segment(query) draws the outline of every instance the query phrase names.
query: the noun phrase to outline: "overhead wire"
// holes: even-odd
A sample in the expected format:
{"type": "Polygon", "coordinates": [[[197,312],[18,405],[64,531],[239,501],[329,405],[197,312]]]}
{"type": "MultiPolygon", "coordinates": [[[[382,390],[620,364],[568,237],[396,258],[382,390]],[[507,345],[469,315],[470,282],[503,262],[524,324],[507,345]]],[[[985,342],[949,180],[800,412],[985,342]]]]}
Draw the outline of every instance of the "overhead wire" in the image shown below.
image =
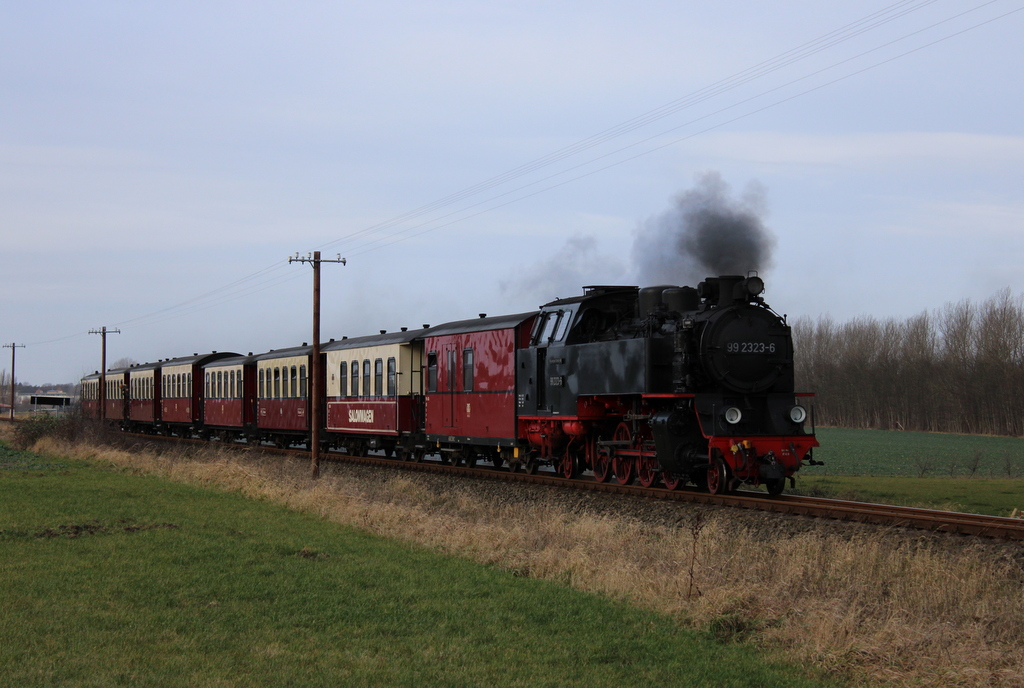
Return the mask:
{"type": "MultiPolygon", "coordinates": [[[[320,249],[351,244],[355,257],[483,214],[627,162],[801,96],[1015,13],[1017,9],[852,73],[670,142],[649,149],[604,166],[466,215],[470,210],[525,190],[626,151],[677,130],[729,110],[933,28],[998,1],[992,0],[886,43],[705,115],[494,196],[401,230],[373,238],[373,234],[397,226],[549,166],[772,73],[933,4],[938,0],[902,0],[695,91],[538,158],[380,223],[362,229],[324,244],[320,249]],[[449,221],[428,228],[443,219],[449,221]]],[[[155,324],[217,306],[301,277],[300,273],[270,276],[286,267],[282,260],[253,273],[179,303],[117,322],[113,326],[155,324]]],[[[77,333],[37,344],[52,343],[83,335],[77,333]]]]}
{"type": "Polygon", "coordinates": [[[738,87],[797,62],[933,3],[938,0],[902,0],[895,4],[734,74],[626,121],[484,181],[375,225],[362,229],[323,245],[322,249],[377,231],[388,228],[495,187],[618,137],[682,110],[738,87]],[[874,23],[869,22],[897,9],[902,10],[874,23]]]}
{"type": "MultiPolygon", "coordinates": [[[[626,158],[512,199],[471,214],[434,227],[429,227],[407,237],[401,237],[381,246],[368,247],[350,255],[357,256],[418,236],[479,216],[491,211],[606,170],[632,160],[741,120],[826,87],[919,51],[931,46],[1024,10],[1023,6],[913,49],[800,92],[685,136],[664,143],[626,158]]],[[[729,106],[713,114],[717,114],[735,106],[729,106]]]]}
{"type": "MultiPolygon", "coordinates": [[[[375,244],[390,246],[404,239],[390,240],[436,222],[453,217],[472,209],[545,182],[661,137],[667,134],[743,105],[848,63],[959,18],[999,0],[989,0],[982,4],[876,47],[817,70],[676,126],[547,176],[494,196],[448,214],[385,236],[370,240],[353,248],[349,255],[354,257],[376,249],[375,244]]],[[[1011,11],[869,66],[761,108],[756,109],[745,115],[725,121],[690,135],[601,167],[594,171],[602,171],[723,126],[837,82],[911,54],[925,48],[1015,13],[1018,9],[1011,11]]],[[[511,201],[492,206],[486,212],[535,195],[544,191],[561,186],[567,182],[561,182],[515,198],[511,201]]],[[[483,212],[477,212],[410,235],[410,238],[478,216],[483,212]]],[[[590,176],[592,172],[573,177],[567,181],[574,181],[590,176]]]]}
{"type": "MultiPolygon", "coordinates": [[[[445,207],[572,156],[625,134],[770,73],[937,2],[937,0],[903,0],[872,13],[716,82],[553,152],[476,184],[372,226],[357,231],[323,245],[320,250],[344,243],[422,216],[434,210],[445,207]]],[[[195,312],[191,305],[208,297],[213,304],[234,300],[234,296],[221,297],[219,292],[254,279],[267,272],[283,269],[284,263],[275,263],[221,287],[157,311],[118,322],[114,326],[161,322],[165,319],[153,320],[154,316],[173,311],[185,315],[195,312]]],[[[257,293],[263,290],[261,282],[249,287],[247,293],[257,293]]],[[[481,204],[477,203],[456,212],[463,212],[481,204]]],[[[403,231],[419,228],[421,224],[403,231]]]]}

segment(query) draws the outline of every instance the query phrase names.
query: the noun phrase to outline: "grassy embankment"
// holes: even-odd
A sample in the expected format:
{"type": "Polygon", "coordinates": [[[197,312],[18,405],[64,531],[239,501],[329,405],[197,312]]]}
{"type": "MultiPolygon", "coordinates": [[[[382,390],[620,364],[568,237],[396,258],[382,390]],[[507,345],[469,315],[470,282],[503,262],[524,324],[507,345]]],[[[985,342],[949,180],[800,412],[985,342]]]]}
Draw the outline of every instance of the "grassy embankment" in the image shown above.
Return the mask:
{"type": "Polygon", "coordinates": [[[1002,516],[1009,516],[1015,509],[1024,510],[1024,439],[1003,437],[827,428],[819,428],[817,434],[822,446],[815,450],[815,456],[825,462],[825,466],[804,468],[798,479],[798,492],[867,501],[953,510],[1002,516]]]}
{"type": "Polygon", "coordinates": [[[383,538],[242,496],[103,468],[78,460],[45,458],[0,447],[0,667],[0,685],[152,686],[397,685],[554,685],[820,686],[797,669],[768,665],[765,655],[745,645],[716,643],[708,634],[684,629],[667,615],[646,611],[591,594],[383,538]]]}
{"type": "MultiPolygon", "coordinates": [[[[110,532],[67,540],[20,535],[1,544],[53,560],[23,572],[5,556],[5,579],[19,579],[21,606],[14,614],[42,623],[10,645],[30,648],[38,672],[63,666],[46,658],[60,648],[70,659],[96,652],[103,659],[89,664],[113,677],[119,652],[174,676],[201,670],[211,677],[240,676],[237,683],[257,683],[257,670],[278,678],[277,662],[316,682],[315,665],[358,681],[467,683],[500,679],[507,683],[652,682],[680,683],[745,655],[761,663],[748,641],[777,656],[872,685],[1017,686],[1024,683],[1024,570],[1009,548],[964,540],[931,540],[825,523],[792,529],[779,517],[742,518],[736,513],[683,508],[674,527],[571,506],[540,496],[497,499],[494,491],[478,495],[472,482],[436,489],[419,477],[331,466],[312,484],[306,464],[226,451],[170,451],[61,443],[45,438],[35,446],[47,455],[74,456],[105,468],[104,479],[125,478],[120,472],[165,478],[193,489],[154,481],[103,488],[93,510],[69,512],[48,522],[17,520],[24,532],[96,520],[110,532]],[[284,511],[263,511],[236,496],[244,516],[218,516],[197,486],[247,496],[358,529],[363,535],[340,528],[323,533],[299,531],[284,511]],[[653,617],[598,599],[600,612],[580,610],[568,590],[543,584],[534,589],[524,577],[542,579],[659,613],[653,617]],[[702,634],[726,643],[738,654],[720,655],[716,645],[689,645],[702,634]],[[56,628],[78,624],[78,611],[102,637],[56,628]],[[420,547],[490,565],[486,568],[436,558],[420,547]],[[125,645],[124,634],[146,651],[104,651],[105,643],[125,645]],[[118,494],[131,494],[131,509],[107,507],[118,494]],[[179,525],[120,532],[122,518],[129,525],[179,525]],[[406,545],[384,544],[364,534],[383,535],[406,545]],[[74,566],[92,548],[98,548],[96,559],[74,566]],[[140,484],[152,484],[165,493],[141,493],[140,484]],[[159,564],[138,560],[151,548],[159,564]],[[39,647],[51,632],[60,640],[39,647]],[[415,574],[398,565],[411,561],[415,574]],[[65,578],[47,577],[51,567],[65,578]]],[[[64,459],[73,468],[5,473],[2,480],[18,494],[37,481],[51,494],[85,468],[64,459]]],[[[765,682],[741,662],[732,678],[705,674],[729,685],[765,682]]],[[[26,500],[25,513],[31,514],[38,495],[26,500]]]]}

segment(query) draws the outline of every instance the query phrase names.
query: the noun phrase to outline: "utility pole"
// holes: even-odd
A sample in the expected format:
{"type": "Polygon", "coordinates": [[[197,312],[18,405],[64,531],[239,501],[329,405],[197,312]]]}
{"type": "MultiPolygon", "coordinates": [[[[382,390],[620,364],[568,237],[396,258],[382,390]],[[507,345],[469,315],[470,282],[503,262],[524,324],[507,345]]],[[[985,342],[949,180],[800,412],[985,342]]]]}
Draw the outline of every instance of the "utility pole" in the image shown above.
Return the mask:
{"type": "Polygon", "coordinates": [[[15,392],[15,354],[16,348],[25,348],[25,345],[18,345],[14,343],[9,344],[4,344],[2,348],[11,348],[12,361],[11,366],[11,381],[10,404],[10,419],[13,421],[15,417],[15,403],[16,399],[15,392]]]}
{"type": "Polygon", "coordinates": [[[295,262],[312,264],[313,270],[313,333],[312,337],[313,345],[311,373],[312,377],[310,393],[312,397],[311,404],[311,473],[313,479],[318,479],[320,472],[320,450],[321,400],[322,394],[320,388],[321,380],[320,343],[320,266],[322,262],[346,264],[347,260],[338,254],[336,259],[321,259],[320,251],[316,251],[301,259],[298,253],[293,257],[289,257],[289,264],[295,262]]]}
{"type": "Polygon", "coordinates": [[[108,330],[106,326],[101,327],[103,328],[97,329],[89,330],[89,334],[101,334],[102,343],[99,396],[100,416],[101,425],[105,420],[106,392],[106,379],[105,375],[106,371],[106,335],[109,333],[121,333],[119,329],[108,330]]]}

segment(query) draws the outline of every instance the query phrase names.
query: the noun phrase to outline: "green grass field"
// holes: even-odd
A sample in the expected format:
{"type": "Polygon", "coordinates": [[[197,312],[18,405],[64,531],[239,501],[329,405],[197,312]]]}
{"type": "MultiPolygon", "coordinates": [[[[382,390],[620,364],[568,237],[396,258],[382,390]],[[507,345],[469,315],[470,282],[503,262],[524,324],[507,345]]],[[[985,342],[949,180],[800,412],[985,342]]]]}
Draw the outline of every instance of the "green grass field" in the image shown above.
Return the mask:
{"type": "Polygon", "coordinates": [[[686,630],[672,619],[556,585],[385,540],[257,501],[67,460],[45,458],[0,447],[0,686],[355,686],[398,685],[608,686],[661,684],[677,686],[823,686],[796,668],[775,666],[748,644],[716,642],[710,633],[686,630]]]}
{"type": "Polygon", "coordinates": [[[1013,478],[1024,477],[1024,439],[1005,437],[830,428],[817,428],[817,434],[821,447],[815,450],[815,458],[825,462],[825,466],[802,468],[803,475],[849,476],[854,475],[893,476],[933,476],[989,478],[1013,478]]]}
{"type": "Polygon", "coordinates": [[[819,428],[817,434],[822,446],[815,450],[815,457],[825,462],[824,466],[804,467],[800,472],[797,483],[797,492],[865,501],[945,509],[1002,516],[1010,515],[1014,509],[1024,510],[1024,440],[1017,438],[929,433],[819,428]]]}

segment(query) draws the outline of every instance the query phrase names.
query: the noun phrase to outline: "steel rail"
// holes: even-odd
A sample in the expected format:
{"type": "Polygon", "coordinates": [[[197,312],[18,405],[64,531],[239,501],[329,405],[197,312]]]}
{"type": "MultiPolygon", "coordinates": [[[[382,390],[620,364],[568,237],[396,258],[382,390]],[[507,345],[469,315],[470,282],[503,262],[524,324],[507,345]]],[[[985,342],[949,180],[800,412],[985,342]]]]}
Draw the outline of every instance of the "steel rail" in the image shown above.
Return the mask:
{"type": "MultiPolygon", "coordinates": [[[[457,466],[432,460],[416,462],[384,457],[355,456],[332,451],[324,454],[325,461],[440,474],[454,474],[477,479],[506,481],[598,492],[686,502],[723,507],[740,508],[881,525],[1018,541],[1024,541],[1024,519],[1020,519],[794,495],[770,497],[763,493],[747,491],[716,495],[694,489],[672,490],[620,484],[614,481],[600,483],[591,478],[567,479],[555,473],[511,472],[503,469],[457,466]]],[[[308,450],[261,447],[262,452],[284,456],[308,456],[308,450]]],[[[146,435],[137,435],[150,440],[188,441],[209,444],[204,440],[146,435]]],[[[249,445],[219,444],[225,448],[252,449],[249,445]]]]}

